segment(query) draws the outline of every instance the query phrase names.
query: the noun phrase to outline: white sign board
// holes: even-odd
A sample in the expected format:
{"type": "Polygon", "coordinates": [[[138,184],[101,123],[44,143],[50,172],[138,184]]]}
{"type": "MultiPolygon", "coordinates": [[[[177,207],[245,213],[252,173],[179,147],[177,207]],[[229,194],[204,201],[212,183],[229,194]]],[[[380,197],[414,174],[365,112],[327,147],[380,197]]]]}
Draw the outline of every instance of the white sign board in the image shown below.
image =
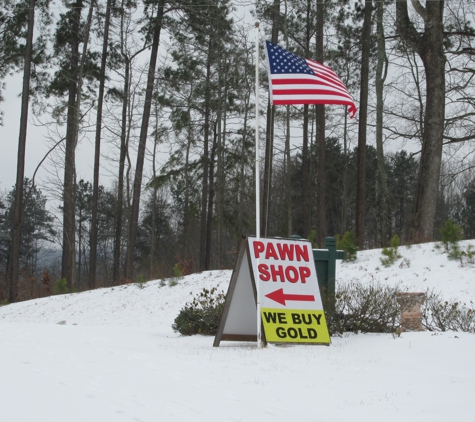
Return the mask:
{"type": "Polygon", "coordinates": [[[214,345],[218,347],[220,340],[257,340],[257,290],[259,294],[260,312],[264,335],[262,336],[263,342],[288,343],[307,343],[330,344],[330,339],[319,289],[311,243],[307,241],[272,238],[258,239],[254,237],[244,238],[239,249],[238,256],[231,280],[221,321],[214,345]]]}
{"type": "Polygon", "coordinates": [[[251,264],[254,277],[259,288],[262,321],[267,341],[274,342],[320,343],[328,344],[330,340],[321,299],[311,243],[307,241],[270,238],[259,239],[248,237],[248,246],[251,257],[251,264]]]}

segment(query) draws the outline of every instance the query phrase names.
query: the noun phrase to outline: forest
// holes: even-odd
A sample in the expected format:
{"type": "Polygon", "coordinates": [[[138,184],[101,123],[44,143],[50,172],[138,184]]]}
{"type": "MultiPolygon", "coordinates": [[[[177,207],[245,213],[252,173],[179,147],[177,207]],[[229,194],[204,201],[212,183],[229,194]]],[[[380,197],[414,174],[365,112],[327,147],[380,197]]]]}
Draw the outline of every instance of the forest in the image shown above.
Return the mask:
{"type": "Polygon", "coordinates": [[[16,184],[0,193],[0,303],[9,303],[66,291],[72,292],[233,266],[240,237],[256,234],[256,137],[260,146],[260,236],[299,236],[310,239],[316,247],[323,247],[325,237],[354,232],[359,249],[385,247],[396,233],[405,245],[438,240],[439,229],[448,219],[460,225],[466,238],[475,238],[475,175],[472,143],[475,136],[475,60],[475,3],[470,0],[359,0],[281,0],[249,2],[242,0],[0,0],[0,113],[7,104],[2,102],[9,74],[22,79],[16,184]],[[332,105],[271,105],[263,43],[266,39],[300,56],[328,64],[346,85],[359,110],[351,120],[345,107],[332,105]],[[24,165],[31,124],[43,125],[48,151],[34,169],[24,165]],[[88,177],[78,176],[77,147],[88,141],[95,147],[88,177]],[[256,25],[259,21],[259,87],[256,91],[256,25]],[[258,97],[260,125],[256,136],[256,101],[258,97]],[[46,169],[48,177],[38,177],[38,169],[46,169]]]}

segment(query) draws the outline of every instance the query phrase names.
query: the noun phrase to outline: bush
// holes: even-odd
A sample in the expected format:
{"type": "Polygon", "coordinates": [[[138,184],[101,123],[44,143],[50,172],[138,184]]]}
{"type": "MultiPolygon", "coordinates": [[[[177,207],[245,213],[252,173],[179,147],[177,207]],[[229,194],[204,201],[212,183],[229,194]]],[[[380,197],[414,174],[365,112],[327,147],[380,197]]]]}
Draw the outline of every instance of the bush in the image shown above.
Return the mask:
{"type": "Polygon", "coordinates": [[[183,335],[192,335],[196,334],[211,335],[215,335],[218,329],[220,320],[224,305],[225,300],[225,296],[224,292],[218,292],[216,286],[210,290],[204,289],[196,296],[193,298],[192,302],[186,304],[182,309],[172,325],[173,330],[183,335]]]}
{"type": "Polygon", "coordinates": [[[386,286],[376,282],[368,284],[364,284],[358,281],[351,281],[353,282],[338,286],[336,294],[334,307],[326,305],[325,307],[328,326],[331,334],[341,334],[345,332],[364,333],[370,332],[379,333],[394,333],[400,324],[400,307],[396,300],[397,296],[402,290],[399,286],[394,287],[386,286]]]}
{"type": "Polygon", "coordinates": [[[64,294],[68,293],[68,291],[67,282],[65,278],[59,280],[58,281],[57,279],[54,285],[53,292],[56,295],[64,294]]]}
{"type": "Polygon", "coordinates": [[[344,261],[355,261],[357,258],[357,253],[359,249],[357,245],[357,239],[356,235],[353,231],[349,231],[344,233],[343,237],[340,238],[340,234],[336,236],[337,242],[337,249],[345,251],[345,256],[344,261]]]}
{"type": "MultiPolygon", "coordinates": [[[[330,303],[324,298],[324,306],[328,327],[331,335],[340,335],[345,332],[364,333],[400,333],[401,315],[401,307],[397,300],[398,294],[404,291],[400,286],[386,286],[376,282],[365,284],[358,281],[354,281],[337,287],[335,304],[330,303]]],[[[458,331],[475,333],[475,311],[473,301],[468,305],[453,300],[445,302],[438,293],[427,291],[425,302],[421,305],[422,326],[429,331],[458,331]]]]}
{"type": "Polygon", "coordinates": [[[389,248],[383,248],[382,253],[385,257],[384,258],[380,258],[380,260],[383,266],[388,267],[394,264],[394,263],[397,259],[401,258],[401,256],[398,252],[398,248],[400,244],[400,239],[398,235],[394,235],[391,240],[389,248]]]}
{"type": "Polygon", "coordinates": [[[6,306],[8,304],[8,300],[6,299],[4,299],[0,301],[0,307],[2,306],[6,306]]]}
{"type": "Polygon", "coordinates": [[[427,293],[426,300],[422,308],[422,324],[428,331],[458,331],[475,333],[475,311],[473,302],[470,302],[470,307],[457,301],[444,301],[437,292],[432,291],[427,293]]]}

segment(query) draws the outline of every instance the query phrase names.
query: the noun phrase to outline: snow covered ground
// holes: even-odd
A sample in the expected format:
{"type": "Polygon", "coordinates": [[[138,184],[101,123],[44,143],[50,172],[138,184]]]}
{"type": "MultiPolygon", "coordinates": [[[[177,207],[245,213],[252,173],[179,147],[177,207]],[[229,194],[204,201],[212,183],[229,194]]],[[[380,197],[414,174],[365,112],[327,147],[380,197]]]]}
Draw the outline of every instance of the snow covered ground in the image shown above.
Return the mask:
{"type": "MultiPolygon", "coordinates": [[[[22,422],[209,421],[358,421],[475,421],[475,335],[466,333],[405,333],[395,338],[389,334],[353,334],[332,338],[332,346],[271,346],[258,350],[254,344],[223,342],[219,348],[212,348],[213,338],[201,336],[183,337],[173,332],[171,326],[181,307],[203,288],[218,287],[226,291],[232,271],[215,271],[192,275],[182,279],[174,287],[155,281],[146,283],[144,288],[132,285],[41,299],[0,307],[0,413],[2,421],[22,422]]],[[[354,263],[337,263],[337,282],[358,279],[364,281],[378,280],[392,285],[401,282],[412,291],[437,290],[447,299],[456,298],[464,302],[475,301],[475,266],[448,260],[446,256],[429,244],[399,249],[403,257],[393,266],[385,269],[379,262],[380,250],[360,252],[354,263]]]]}

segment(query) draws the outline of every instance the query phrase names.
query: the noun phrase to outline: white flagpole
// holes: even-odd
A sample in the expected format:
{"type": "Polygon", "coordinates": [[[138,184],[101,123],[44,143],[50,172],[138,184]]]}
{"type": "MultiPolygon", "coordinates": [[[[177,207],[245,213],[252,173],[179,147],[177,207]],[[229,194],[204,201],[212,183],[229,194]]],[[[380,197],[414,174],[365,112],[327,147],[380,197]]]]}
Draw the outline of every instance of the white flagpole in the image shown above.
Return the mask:
{"type": "MultiPolygon", "coordinates": [[[[260,172],[259,149],[259,44],[260,40],[259,33],[259,22],[255,22],[256,32],[256,63],[255,76],[256,80],[255,91],[255,113],[256,117],[255,140],[255,182],[256,200],[255,198],[256,206],[256,238],[260,240],[260,172]]],[[[260,296],[259,280],[256,280],[257,310],[257,342],[258,348],[262,347],[261,329],[260,296]]]]}

